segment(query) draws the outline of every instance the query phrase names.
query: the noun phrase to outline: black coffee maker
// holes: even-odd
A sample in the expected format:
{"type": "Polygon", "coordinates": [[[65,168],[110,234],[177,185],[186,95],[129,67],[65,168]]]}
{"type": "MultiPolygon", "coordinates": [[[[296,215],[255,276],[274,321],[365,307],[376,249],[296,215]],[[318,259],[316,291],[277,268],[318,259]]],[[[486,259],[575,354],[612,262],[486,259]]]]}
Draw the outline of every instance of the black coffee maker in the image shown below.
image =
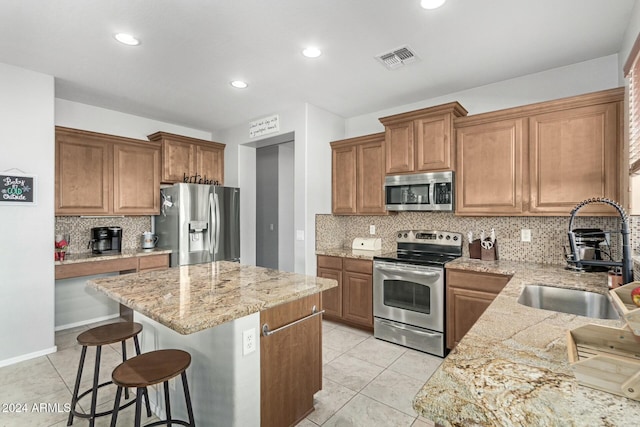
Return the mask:
{"type": "Polygon", "coordinates": [[[118,254],[121,252],[122,232],[122,227],[96,227],[91,229],[91,239],[88,247],[92,249],[92,253],[97,254],[118,254]]]}

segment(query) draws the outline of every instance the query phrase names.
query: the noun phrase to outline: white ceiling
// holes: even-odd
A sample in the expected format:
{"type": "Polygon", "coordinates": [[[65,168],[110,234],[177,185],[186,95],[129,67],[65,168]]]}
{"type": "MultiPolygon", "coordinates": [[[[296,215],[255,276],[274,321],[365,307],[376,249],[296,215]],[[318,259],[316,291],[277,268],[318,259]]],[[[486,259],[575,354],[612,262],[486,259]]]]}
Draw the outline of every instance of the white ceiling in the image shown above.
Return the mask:
{"type": "Polygon", "coordinates": [[[440,9],[429,11],[419,7],[419,0],[267,0],[0,0],[0,62],[55,76],[56,97],[213,132],[307,102],[347,118],[540,71],[617,53],[636,0],[450,0],[440,9]],[[386,70],[373,56],[408,44],[422,60],[394,71],[386,70]],[[142,40],[140,47],[127,47],[112,39],[115,32],[130,32],[142,40]],[[299,53],[307,45],[317,45],[324,53],[318,59],[307,59],[299,53]],[[250,88],[238,91],[228,84],[233,79],[247,80],[250,88]]]}

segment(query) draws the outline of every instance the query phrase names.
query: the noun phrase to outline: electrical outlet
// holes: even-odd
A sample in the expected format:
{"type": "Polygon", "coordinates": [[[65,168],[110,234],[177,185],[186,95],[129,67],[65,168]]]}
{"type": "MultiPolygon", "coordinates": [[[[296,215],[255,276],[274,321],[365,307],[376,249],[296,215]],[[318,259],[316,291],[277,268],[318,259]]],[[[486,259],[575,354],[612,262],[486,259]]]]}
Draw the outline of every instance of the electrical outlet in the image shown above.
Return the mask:
{"type": "Polygon", "coordinates": [[[250,354],[256,350],[256,338],[255,329],[251,328],[243,331],[243,356],[250,354]]]}
{"type": "Polygon", "coordinates": [[[531,242],[531,230],[529,229],[521,229],[521,242],[531,242]]]}
{"type": "Polygon", "coordinates": [[[376,231],[376,226],[374,225],[370,225],[369,230],[370,235],[375,235],[376,231]]]}

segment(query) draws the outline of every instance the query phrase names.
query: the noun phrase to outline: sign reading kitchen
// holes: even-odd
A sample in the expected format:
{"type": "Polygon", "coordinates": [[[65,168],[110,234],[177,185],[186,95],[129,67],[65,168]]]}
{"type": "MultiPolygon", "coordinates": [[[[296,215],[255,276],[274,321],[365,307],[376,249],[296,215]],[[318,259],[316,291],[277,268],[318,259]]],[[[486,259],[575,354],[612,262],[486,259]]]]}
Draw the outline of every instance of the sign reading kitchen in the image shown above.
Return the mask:
{"type": "Polygon", "coordinates": [[[20,204],[36,204],[35,193],[36,176],[19,175],[15,174],[10,175],[0,174],[0,204],[11,204],[15,205],[20,204]]]}
{"type": "Polygon", "coordinates": [[[279,132],[279,115],[275,115],[266,117],[249,123],[249,137],[253,138],[268,134],[279,132]]]}

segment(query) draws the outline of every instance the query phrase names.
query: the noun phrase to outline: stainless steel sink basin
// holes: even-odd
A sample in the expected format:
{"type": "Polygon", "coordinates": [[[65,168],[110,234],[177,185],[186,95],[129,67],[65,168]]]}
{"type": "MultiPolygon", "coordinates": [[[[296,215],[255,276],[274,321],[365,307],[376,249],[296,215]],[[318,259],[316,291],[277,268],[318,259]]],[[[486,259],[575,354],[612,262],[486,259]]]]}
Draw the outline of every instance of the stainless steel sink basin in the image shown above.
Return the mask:
{"type": "Polygon", "coordinates": [[[523,305],[535,308],[601,319],[619,319],[618,313],[606,295],[585,291],[570,289],[565,289],[548,286],[538,285],[526,285],[517,301],[517,302],[523,305]]]}

